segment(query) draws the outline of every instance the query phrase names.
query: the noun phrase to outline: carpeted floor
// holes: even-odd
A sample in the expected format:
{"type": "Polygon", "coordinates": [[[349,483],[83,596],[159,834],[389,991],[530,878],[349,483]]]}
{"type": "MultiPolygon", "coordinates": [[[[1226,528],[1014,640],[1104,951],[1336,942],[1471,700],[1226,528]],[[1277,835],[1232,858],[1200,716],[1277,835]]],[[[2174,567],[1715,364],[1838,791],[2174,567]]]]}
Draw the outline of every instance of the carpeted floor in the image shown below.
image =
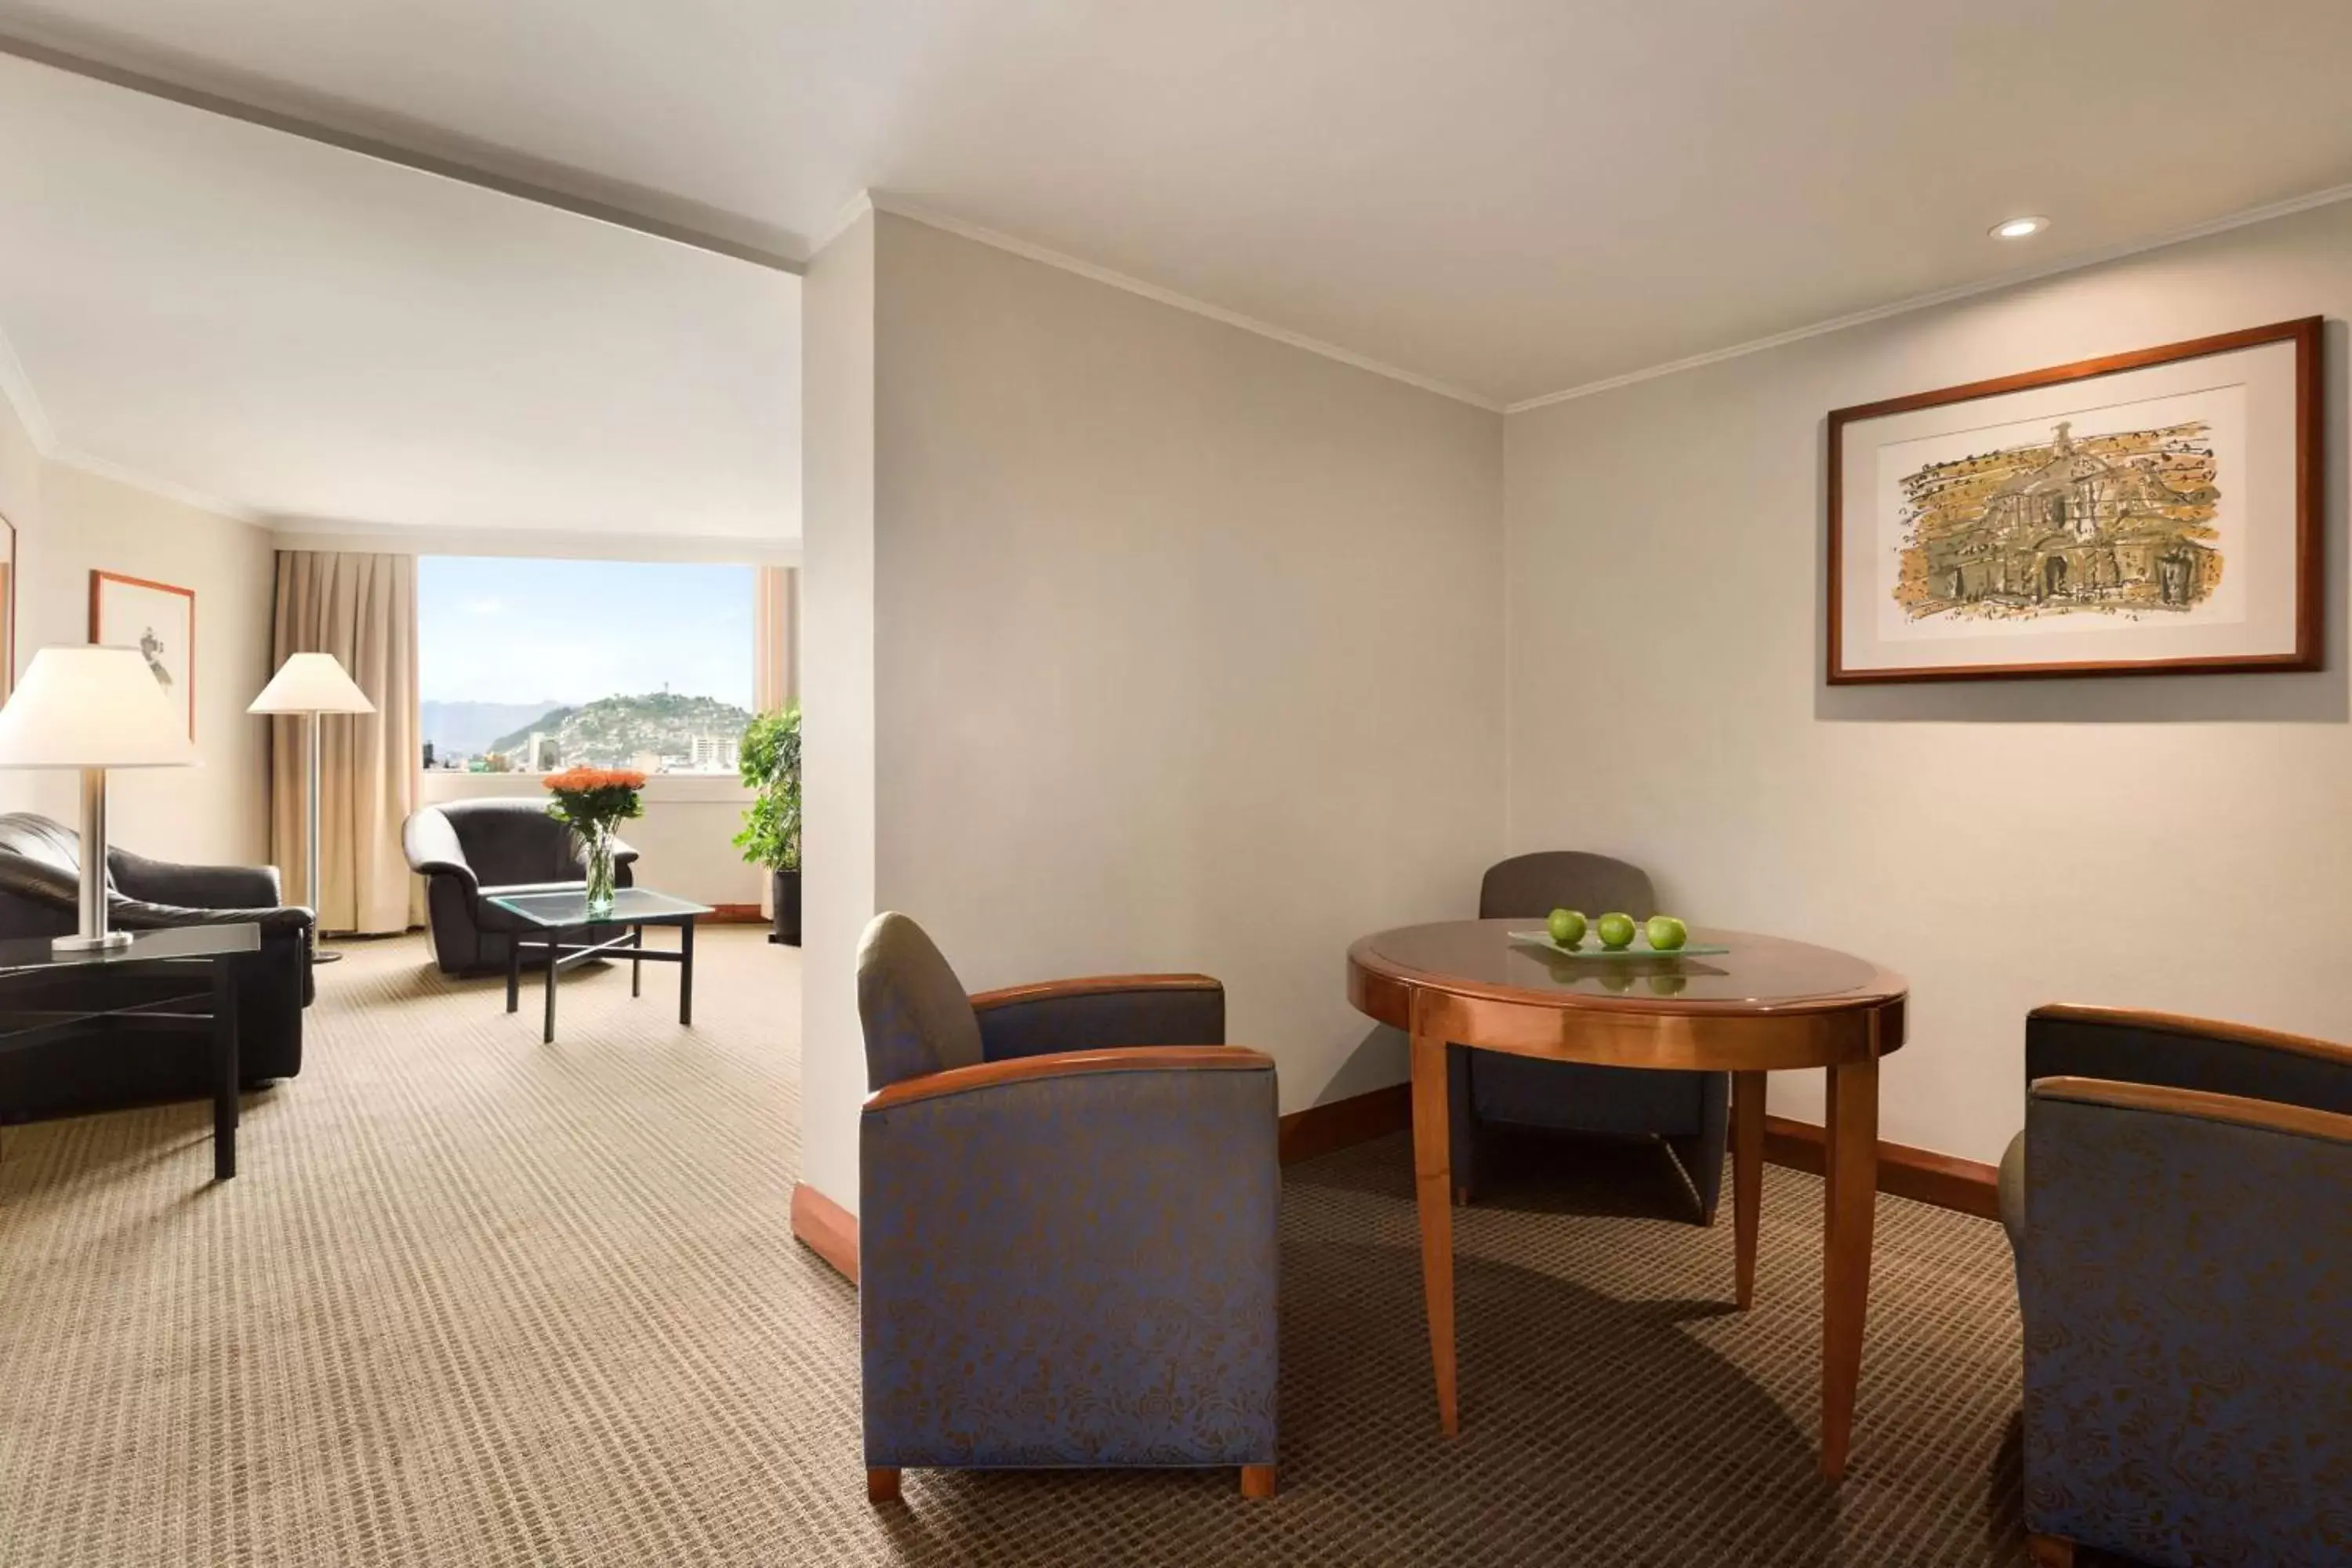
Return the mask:
{"type": "Polygon", "coordinates": [[[1815,1478],[1820,1184],[1769,1170],[1758,1310],[1729,1311],[1730,1233],[1681,1224],[1651,1150],[1595,1150],[1504,1170],[1486,1202],[1458,1217],[1464,1436],[1441,1439],[1427,1381],[1406,1143],[1391,1138],[1286,1172],[1282,1495],[1266,1504],[1239,1499],[1232,1474],[908,1475],[905,1507],[869,1509],[859,1464],[854,1292],[787,1235],[786,1203],[796,1162],[797,953],[727,927],[704,937],[694,1030],[675,1026],[675,971],[650,971],[639,1002],[619,969],[568,978],[557,1044],[541,1047],[534,1008],[508,1017],[496,982],[445,983],[415,940],[361,945],[322,978],[301,1078],[248,1100],[236,1180],[210,1185],[205,1109],[169,1107],[0,1131],[0,1564],[174,1565],[1011,1563],[1967,1564],[2019,1563],[2018,1331],[2006,1249],[1995,1226],[1885,1198],[1853,1470],[1834,1490],[1815,1478]]]}

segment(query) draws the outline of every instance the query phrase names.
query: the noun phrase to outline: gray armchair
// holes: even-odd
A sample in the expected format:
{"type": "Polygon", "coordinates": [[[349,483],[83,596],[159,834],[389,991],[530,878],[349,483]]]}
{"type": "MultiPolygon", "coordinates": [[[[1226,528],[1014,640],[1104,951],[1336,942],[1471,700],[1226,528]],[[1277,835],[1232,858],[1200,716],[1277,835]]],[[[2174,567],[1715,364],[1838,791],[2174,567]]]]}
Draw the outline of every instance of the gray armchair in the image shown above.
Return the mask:
{"type": "MultiPolygon", "coordinates": [[[[426,878],[431,943],[441,972],[454,975],[505,973],[511,936],[524,922],[487,901],[494,896],[585,887],[585,864],[577,837],[570,826],[550,816],[543,802],[526,798],[483,798],[420,809],[406,819],[403,830],[403,848],[412,869],[426,878]]],[[[637,851],[615,841],[616,883],[630,886],[637,851]]]]}
{"type": "Polygon", "coordinates": [[[2001,1213],[2016,1249],[2024,1348],[2024,1512],[2032,1560],[2053,1568],[2072,1563],[2078,1543],[2152,1564],[2253,1563],[2298,1568],[2352,1562],[2352,1365],[2341,1340],[2352,1291],[2352,1047],[2163,1015],[2053,1005],[2035,1010],[2026,1023],[2027,1122],[2000,1165],[2001,1213]]]}
{"type": "MultiPolygon", "coordinates": [[[[1451,1157],[1457,1203],[1468,1204],[1475,1194],[1480,1127],[1491,1122],[1570,1131],[1655,1138],[1674,1157],[1695,1198],[1697,1224],[1712,1225],[1717,1205],[1728,1130],[1729,1080],[1727,1074],[1627,1068],[1549,1061],[1454,1047],[1448,1049],[1451,1157]]],[[[1590,853],[1561,851],[1521,855],[1491,867],[1481,884],[1480,919],[1522,918],[1539,922],[1555,908],[1576,909],[1591,917],[1615,910],[1643,920],[1658,911],[1653,885],[1644,871],[1625,862],[1590,853]]]]}
{"type": "Polygon", "coordinates": [[[872,1089],[860,1123],[859,1284],[865,1457],[872,1501],[898,1498],[901,1468],[1239,1467],[1245,1495],[1270,1496],[1275,1485],[1277,1370],[1276,1074],[1265,1054],[1223,1047],[1223,991],[1205,975],[1113,976],[970,995],[915,921],[886,913],[869,924],[858,954],[859,1001],[872,1089]]]}

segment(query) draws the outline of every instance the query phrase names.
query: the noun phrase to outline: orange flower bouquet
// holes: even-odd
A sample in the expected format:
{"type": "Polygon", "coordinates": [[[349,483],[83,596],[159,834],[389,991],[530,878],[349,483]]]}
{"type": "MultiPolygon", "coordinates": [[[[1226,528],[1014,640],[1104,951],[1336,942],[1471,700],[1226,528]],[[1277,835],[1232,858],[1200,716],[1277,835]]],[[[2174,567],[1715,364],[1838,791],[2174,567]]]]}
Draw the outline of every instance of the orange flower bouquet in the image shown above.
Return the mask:
{"type": "Polygon", "coordinates": [[[544,777],[543,784],[552,796],[548,814],[573,827],[583,845],[588,910],[592,916],[608,914],[614,906],[616,879],[614,850],[617,822],[643,816],[641,792],[646,776],[633,770],[576,766],[544,777]]]}

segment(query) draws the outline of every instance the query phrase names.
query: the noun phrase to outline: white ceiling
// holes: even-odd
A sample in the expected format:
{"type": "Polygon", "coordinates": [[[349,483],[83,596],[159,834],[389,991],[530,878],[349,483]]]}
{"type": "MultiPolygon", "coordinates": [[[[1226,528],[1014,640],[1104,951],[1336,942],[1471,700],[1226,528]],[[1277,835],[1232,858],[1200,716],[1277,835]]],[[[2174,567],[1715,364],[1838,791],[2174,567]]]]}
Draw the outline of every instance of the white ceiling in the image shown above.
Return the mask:
{"type": "Polygon", "coordinates": [[[2343,0],[1215,0],[1117,6],[1080,0],[878,0],[752,5],[737,0],[0,0],[0,28],[761,244],[801,250],[866,187],[1506,403],[2152,237],[2352,181],[2352,121],[2342,90],[2352,64],[2352,5],[2343,0]],[[1985,229],[2021,211],[2053,217],[2048,235],[2004,247],[1985,229]]]}
{"type": "Polygon", "coordinates": [[[395,525],[652,538],[792,540],[799,534],[798,279],[10,58],[0,58],[0,330],[22,367],[16,389],[55,456],[274,521],[323,527],[395,525]]]}

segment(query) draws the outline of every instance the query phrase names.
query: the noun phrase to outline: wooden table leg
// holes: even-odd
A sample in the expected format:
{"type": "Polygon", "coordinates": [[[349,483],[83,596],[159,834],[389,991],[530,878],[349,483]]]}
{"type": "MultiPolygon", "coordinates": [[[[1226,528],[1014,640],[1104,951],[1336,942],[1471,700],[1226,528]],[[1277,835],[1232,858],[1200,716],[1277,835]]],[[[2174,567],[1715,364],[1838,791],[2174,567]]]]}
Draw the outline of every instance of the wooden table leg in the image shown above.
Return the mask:
{"type": "Polygon", "coordinates": [[[1735,1216],[1736,1298],[1738,1310],[1747,1310],[1752,1304],[1760,1215],[1761,1173],[1767,1077],[1763,1071],[1742,1071],[1733,1074],[1733,1162],[1735,1216]]]}
{"type": "Polygon", "coordinates": [[[1829,1124],[1826,1134],[1824,1321],[1821,1470],[1832,1479],[1842,1478],[1849,1452],[1864,1334],[1874,1212],[1878,1064],[1874,1058],[1830,1068],[1829,1124]]]}
{"type": "Polygon", "coordinates": [[[1425,1309],[1442,1431],[1448,1436],[1458,1436],[1454,1314],[1454,1298],[1446,1041],[1415,1034],[1411,1046],[1411,1100],[1425,1309]]]}

